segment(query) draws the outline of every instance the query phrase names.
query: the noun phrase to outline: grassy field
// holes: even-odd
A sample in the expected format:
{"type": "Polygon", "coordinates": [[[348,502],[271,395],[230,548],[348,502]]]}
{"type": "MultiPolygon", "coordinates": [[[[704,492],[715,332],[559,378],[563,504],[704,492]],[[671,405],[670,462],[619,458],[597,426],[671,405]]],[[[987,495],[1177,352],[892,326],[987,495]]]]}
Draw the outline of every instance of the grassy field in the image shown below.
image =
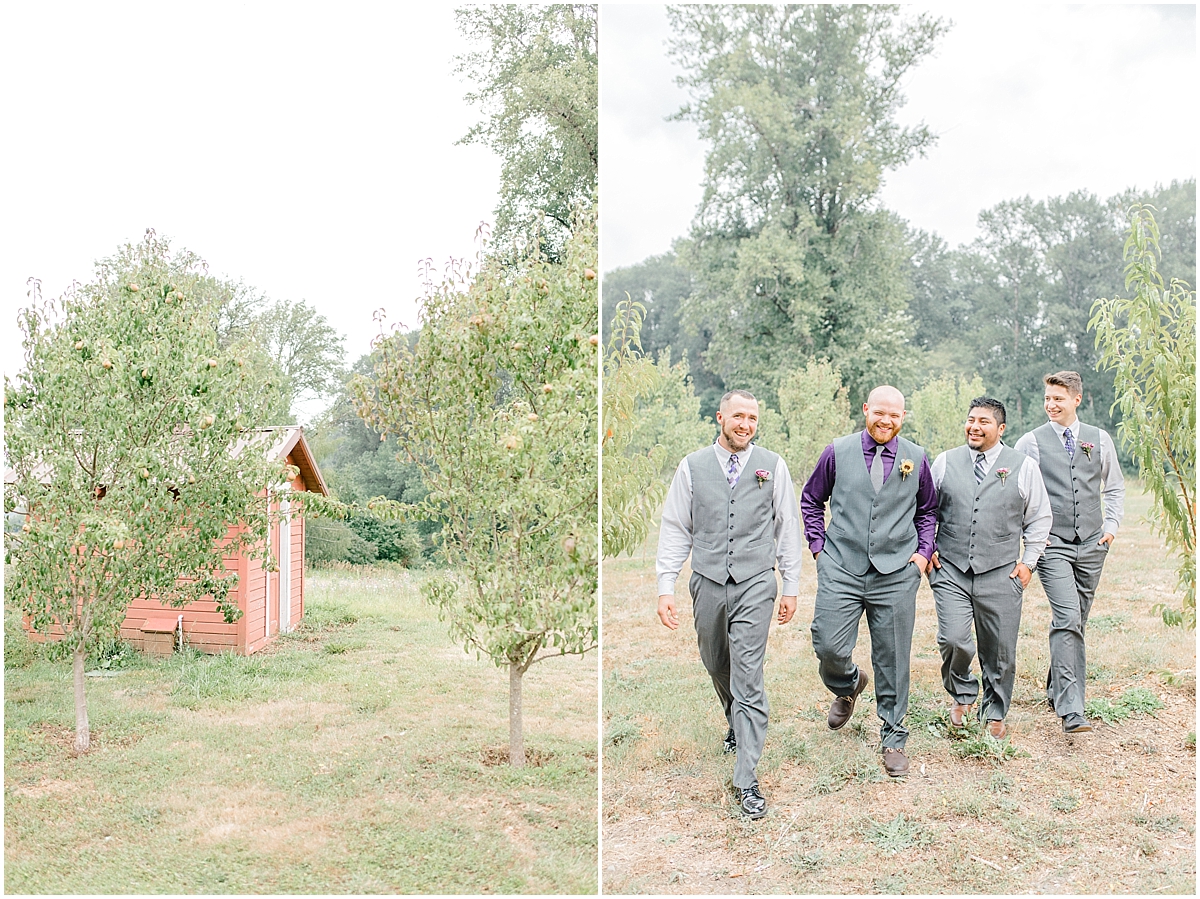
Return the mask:
{"type": "MultiPolygon", "coordinates": [[[[1106,568],[1088,631],[1088,696],[1096,732],[1068,739],[1044,700],[1049,608],[1037,578],[1026,592],[1014,702],[1003,744],[971,732],[955,740],[947,732],[948,698],[941,686],[932,593],[922,582],[914,640],[908,747],[913,773],[893,782],[881,771],[874,697],[867,688],[848,727],[831,733],[824,722],[831,697],[820,683],[809,634],[816,577],[810,561],[803,572],[798,612],[790,625],[772,628],[765,672],[772,717],[759,773],[770,811],[760,822],[740,818],[729,786],[733,759],[719,752],[725,724],[696,648],[684,573],[679,582],[681,628],[673,634],[657,623],[652,537],[643,555],[604,564],[604,706],[602,876],[606,893],[1195,893],[1195,632],[1167,628],[1148,609],[1159,599],[1173,602],[1174,572],[1143,518],[1148,498],[1134,494],[1106,568]]],[[[869,634],[863,621],[855,660],[869,668],[869,634]]]]}
{"type": "Polygon", "coordinates": [[[4,887],[7,893],[595,893],[597,884],[596,655],[548,660],[530,669],[524,690],[526,746],[532,765],[520,771],[507,766],[507,673],[460,651],[418,593],[419,573],[365,570],[358,572],[315,572],[307,580],[309,611],[300,629],[254,657],[177,655],[168,660],[135,659],[130,666],[88,681],[94,749],[81,757],[72,756],[71,664],[46,662],[6,620],[5,716],[4,887]]]}

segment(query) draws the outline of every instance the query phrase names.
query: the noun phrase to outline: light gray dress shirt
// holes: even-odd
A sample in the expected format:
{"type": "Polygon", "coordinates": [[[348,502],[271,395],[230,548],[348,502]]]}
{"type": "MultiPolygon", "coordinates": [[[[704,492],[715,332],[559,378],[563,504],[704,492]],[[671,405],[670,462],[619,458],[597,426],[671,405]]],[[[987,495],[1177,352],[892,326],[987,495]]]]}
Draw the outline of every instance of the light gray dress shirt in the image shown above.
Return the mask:
{"type": "MultiPolygon", "coordinates": [[[[1024,502],[1024,511],[1022,535],[1024,544],[1022,562],[1032,570],[1044,552],[1053,523],[1053,514],[1048,494],[1035,459],[1031,459],[1036,464],[1025,464],[1020,467],[1017,478],[1018,492],[1024,502]]],[[[946,471],[946,453],[942,452],[934,461],[931,467],[931,475],[935,489],[940,490],[946,471]]],[[[1004,444],[999,441],[985,453],[985,471],[990,472],[1004,444]]],[[[973,467],[978,451],[971,450],[971,463],[973,467]]]]}
{"type": "MultiPolygon", "coordinates": [[[[1122,518],[1125,489],[1123,476],[1111,436],[1103,429],[1097,428],[1100,432],[1100,442],[1096,450],[1100,455],[1104,517],[1103,532],[1116,535],[1122,518]]],[[[1028,456],[1036,463],[1040,464],[1040,453],[1037,440],[1031,429],[1018,440],[1014,448],[1028,456]]],[[[1077,426],[1079,422],[1078,418],[1069,425],[1064,426],[1052,421],[1049,422],[1065,448],[1064,432],[1067,426],[1071,428],[1077,444],[1076,452],[1083,452],[1078,446],[1077,426]]]]}
{"type": "MultiPolygon", "coordinates": [[[[663,507],[656,562],[658,595],[673,594],[678,575],[692,550],[692,487],[690,470],[685,457],[677,469],[663,507]]],[[[774,534],[776,545],[777,567],[782,579],[782,596],[798,595],[802,548],[798,506],[794,488],[785,460],[781,456],[772,480],[775,513],[774,534]]],[[[738,477],[755,476],[749,462],[754,448],[752,444],[738,455],[738,477]]],[[[731,453],[715,442],[713,447],[722,471],[728,471],[731,453]]]]}

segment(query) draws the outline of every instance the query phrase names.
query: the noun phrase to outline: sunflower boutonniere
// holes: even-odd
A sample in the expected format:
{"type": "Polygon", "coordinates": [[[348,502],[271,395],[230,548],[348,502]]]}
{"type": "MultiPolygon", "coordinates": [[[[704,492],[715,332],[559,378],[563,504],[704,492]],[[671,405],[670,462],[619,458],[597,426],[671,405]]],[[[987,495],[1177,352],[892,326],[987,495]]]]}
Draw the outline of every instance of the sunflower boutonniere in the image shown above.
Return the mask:
{"type": "Polygon", "coordinates": [[[914,462],[910,459],[905,458],[900,463],[899,469],[902,479],[902,480],[907,478],[914,470],[914,462]]]}

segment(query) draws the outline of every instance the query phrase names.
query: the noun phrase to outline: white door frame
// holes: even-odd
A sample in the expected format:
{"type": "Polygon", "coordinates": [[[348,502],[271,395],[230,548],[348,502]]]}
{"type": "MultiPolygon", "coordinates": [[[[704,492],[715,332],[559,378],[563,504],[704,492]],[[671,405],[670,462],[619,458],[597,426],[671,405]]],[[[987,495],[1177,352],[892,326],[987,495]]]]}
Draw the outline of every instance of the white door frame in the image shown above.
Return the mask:
{"type": "Polygon", "coordinates": [[[279,551],[278,555],[279,567],[278,589],[279,595],[279,633],[288,633],[291,629],[290,603],[292,581],[291,572],[290,531],[290,500],[281,497],[279,507],[280,512],[279,529],[279,551]]]}

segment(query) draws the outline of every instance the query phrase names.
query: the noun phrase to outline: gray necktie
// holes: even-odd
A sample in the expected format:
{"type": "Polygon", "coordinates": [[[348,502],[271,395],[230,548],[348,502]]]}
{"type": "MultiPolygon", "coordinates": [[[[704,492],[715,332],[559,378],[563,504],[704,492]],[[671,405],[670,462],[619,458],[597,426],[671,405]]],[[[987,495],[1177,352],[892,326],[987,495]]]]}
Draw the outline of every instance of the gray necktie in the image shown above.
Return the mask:
{"type": "Polygon", "coordinates": [[[884,482],[884,473],[882,455],[883,445],[877,444],[875,447],[875,454],[870,469],[870,477],[875,493],[880,491],[884,482]]]}
{"type": "Polygon", "coordinates": [[[730,457],[727,473],[727,482],[731,488],[735,486],[738,481],[739,477],[737,469],[738,461],[738,457],[736,453],[732,453],[730,457]]]}
{"type": "Polygon", "coordinates": [[[977,456],[974,467],[974,474],[977,485],[981,483],[984,477],[985,471],[985,454],[981,451],[977,456]]]}

